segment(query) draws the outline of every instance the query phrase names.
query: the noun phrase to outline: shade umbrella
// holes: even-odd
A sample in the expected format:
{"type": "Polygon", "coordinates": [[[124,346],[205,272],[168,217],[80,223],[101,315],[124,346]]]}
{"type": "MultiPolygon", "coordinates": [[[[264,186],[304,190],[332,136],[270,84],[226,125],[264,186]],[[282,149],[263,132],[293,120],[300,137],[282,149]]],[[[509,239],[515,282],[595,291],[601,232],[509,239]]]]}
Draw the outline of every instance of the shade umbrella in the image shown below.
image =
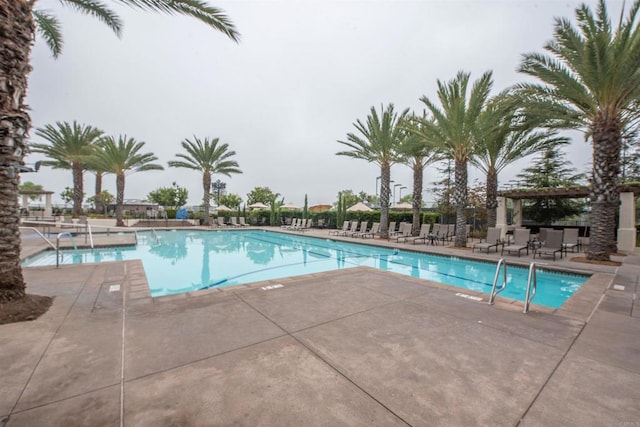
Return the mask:
{"type": "Polygon", "coordinates": [[[259,202],[249,205],[248,207],[252,209],[264,209],[268,208],[268,206],[260,202],[259,202]]]}
{"type": "Polygon", "coordinates": [[[372,211],[372,209],[368,207],[368,206],[361,202],[358,203],[352,206],[347,209],[348,212],[367,212],[372,211]]]}
{"type": "Polygon", "coordinates": [[[399,203],[393,206],[392,205],[392,209],[397,210],[410,210],[413,208],[412,204],[404,202],[403,203],[399,203]]]}
{"type": "Polygon", "coordinates": [[[286,209],[300,209],[300,207],[292,203],[288,203],[283,205],[282,204],[281,208],[286,209]]]}
{"type": "Polygon", "coordinates": [[[215,210],[219,212],[230,212],[232,209],[224,205],[220,205],[216,207],[215,210]]]}

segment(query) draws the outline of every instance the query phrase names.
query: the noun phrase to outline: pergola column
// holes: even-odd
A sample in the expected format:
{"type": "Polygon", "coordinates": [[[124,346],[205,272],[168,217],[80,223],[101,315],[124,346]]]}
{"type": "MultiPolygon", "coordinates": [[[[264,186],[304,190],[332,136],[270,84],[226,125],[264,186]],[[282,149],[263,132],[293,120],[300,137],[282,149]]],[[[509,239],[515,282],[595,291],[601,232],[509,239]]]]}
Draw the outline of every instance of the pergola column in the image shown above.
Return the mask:
{"type": "Polygon", "coordinates": [[[496,227],[501,228],[501,238],[506,238],[507,223],[506,218],[507,220],[507,212],[506,197],[498,196],[497,201],[498,205],[496,211],[496,227]]]}
{"type": "Polygon", "coordinates": [[[523,219],[522,210],[522,199],[514,199],[513,202],[513,225],[516,227],[521,227],[522,225],[522,217],[523,219]]]}
{"type": "Polygon", "coordinates": [[[636,221],[635,214],[635,209],[634,194],[631,192],[623,192],[619,194],[621,203],[619,211],[619,224],[617,238],[617,248],[622,251],[629,252],[633,251],[636,246],[636,230],[635,225],[636,221]]]}
{"type": "Polygon", "coordinates": [[[45,206],[43,215],[45,218],[52,217],[52,194],[45,194],[45,206]]]}

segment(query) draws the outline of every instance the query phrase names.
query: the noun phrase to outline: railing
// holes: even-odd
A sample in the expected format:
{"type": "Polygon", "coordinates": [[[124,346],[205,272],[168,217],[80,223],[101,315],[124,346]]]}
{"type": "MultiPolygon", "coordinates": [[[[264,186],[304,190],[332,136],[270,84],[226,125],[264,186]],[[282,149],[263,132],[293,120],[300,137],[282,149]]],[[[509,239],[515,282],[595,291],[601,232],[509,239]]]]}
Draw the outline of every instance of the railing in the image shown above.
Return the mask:
{"type": "Polygon", "coordinates": [[[59,258],[60,250],[59,246],[60,238],[66,236],[68,236],[71,240],[73,244],[75,250],[77,251],[77,246],[73,237],[73,234],[70,232],[62,232],[57,235],[56,240],[56,248],[55,246],[56,254],[56,268],[59,268],[59,258]]]}
{"type": "Polygon", "coordinates": [[[528,313],[531,301],[534,297],[536,293],[537,289],[537,284],[536,265],[547,265],[543,263],[530,262],[529,271],[524,304],[523,313],[528,313]]]}
{"type": "Polygon", "coordinates": [[[492,286],[491,294],[489,299],[488,304],[493,305],[495,301],[495,297],[506,288],[507,284],[507,264],[505,259],[503,257],[498,261],[495,274],[492,286]],[[499,289],[497,286],[498,279],[500,275],[500,270],[501,266],[503,271],[503,284],[499,289]]]}
{"type": "Polygon", "coordinates": [[[19,226],[20,229],[29,229],[34,231],[43,239],[55,250],[56,248],[56,246],[40,232],[37,228],[33,227],[31,227],[19,226]]]}

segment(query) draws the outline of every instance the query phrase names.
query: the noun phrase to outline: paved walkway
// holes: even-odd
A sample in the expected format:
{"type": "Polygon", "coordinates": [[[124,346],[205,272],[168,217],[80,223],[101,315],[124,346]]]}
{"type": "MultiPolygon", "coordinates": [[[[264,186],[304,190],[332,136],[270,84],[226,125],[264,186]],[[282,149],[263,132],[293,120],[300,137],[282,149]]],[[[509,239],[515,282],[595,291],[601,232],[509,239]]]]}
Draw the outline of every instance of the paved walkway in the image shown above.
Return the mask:
{"type": "MultiPolygon", "coordinates": [[[[640,255],[629,255],[620,268],[598,267],[596,276],[556,312],[537,308],[524,316],[521,303],[504,300],[493,306],[457,295],[461,290],[365,267],[236,287],[210,290],[153,299],[139,295],[146,282],[140,261],[24,269],[30,292],[56,296],[51,310],[36,321],[0,326],[0,363],[3,373],[0,401],[0,425],[15,426],[127,425],[131,426],[288,425],[407,425],[640,426],[640,310],[635,303],[640,273],[640,255]],[[263,289],[267,284],[279,284],[283,287],[263,289]]],[[[421,249],[469,255],[468,251],[423,247],[421,249]]]]}

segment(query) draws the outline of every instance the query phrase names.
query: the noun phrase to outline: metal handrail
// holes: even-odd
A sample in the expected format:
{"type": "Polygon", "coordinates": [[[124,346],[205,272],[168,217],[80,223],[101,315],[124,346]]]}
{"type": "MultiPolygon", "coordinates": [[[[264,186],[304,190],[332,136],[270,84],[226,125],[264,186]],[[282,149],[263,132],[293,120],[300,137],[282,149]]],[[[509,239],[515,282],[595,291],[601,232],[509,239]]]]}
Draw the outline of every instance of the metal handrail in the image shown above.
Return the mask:
{"type": "Polygon", "coordinates": [[[56,248],[56,246],[41,233],[37,228],[33,227],[31,227],[19,226],[19,229],[29,229],[34,231],[41,237],[55,250],[56,248]]]}
{"type": "Polygon", "coordinates": [[[524,304],[523,313],[528,313],[530,304],[532,300],[536,294],[537,288],[537,282],[536,265],[546,265],[546,263],[541,263],[531,262],[529,269],[528,278],[525,296],[525,300],[524,304]],[[531,293],[531,285],[533,285],[533,289],[531,293]]]}
{"type": "Polygon", "coordinates": [[[74,248],[77,252],[77,246],[74,239],[73,238],[73,234],[70,232],[62,232],[57,235],[56,240],[56,248],[55,246],[56,254],[56,268],[59,268],[59,256],[60,250],[59,246],[60,238],[68,235],[72,242],[74,246],[74,248]]]}
{"type": "Polygon", "coordinates": [[[495,301],[495,297],[506,288],[507,284],[507,264],[505,259],[501,258],[497,264],[496,271],[493,282],[492,287],[491,294],[488,303],[489,305],[493,305],[495,301]],[[501,287],[497,289],[497,284],[500,273],[501,265],[503,269],[503,283],[501,287]]]}

